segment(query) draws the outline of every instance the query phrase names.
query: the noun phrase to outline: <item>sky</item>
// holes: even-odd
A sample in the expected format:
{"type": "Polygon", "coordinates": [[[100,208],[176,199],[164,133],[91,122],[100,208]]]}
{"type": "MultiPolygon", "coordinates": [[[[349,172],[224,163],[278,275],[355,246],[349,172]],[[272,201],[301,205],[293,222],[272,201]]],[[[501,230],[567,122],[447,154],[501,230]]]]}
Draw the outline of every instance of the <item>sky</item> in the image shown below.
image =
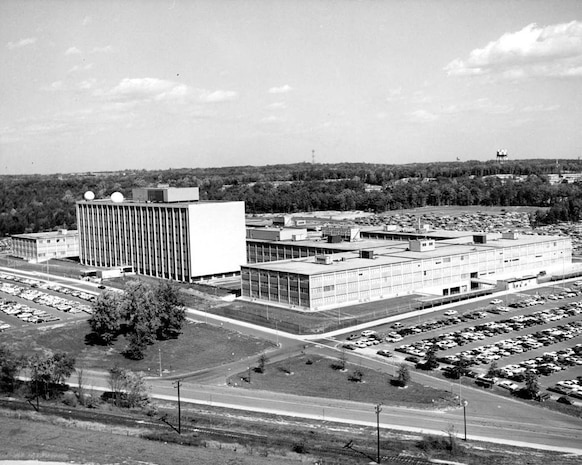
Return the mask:
{"type": "Polygon", "coordinates": [[[582,154],[582,0],[569,0],[154,0],[1,0],[0,5],[0,174],[34,174],[143,169],[190,168],[308,162],[324,163],[361,162],[394,164],[495,159],[497,150],[506,149],[510,159],[539,158],[579,158],[582,154]]]}

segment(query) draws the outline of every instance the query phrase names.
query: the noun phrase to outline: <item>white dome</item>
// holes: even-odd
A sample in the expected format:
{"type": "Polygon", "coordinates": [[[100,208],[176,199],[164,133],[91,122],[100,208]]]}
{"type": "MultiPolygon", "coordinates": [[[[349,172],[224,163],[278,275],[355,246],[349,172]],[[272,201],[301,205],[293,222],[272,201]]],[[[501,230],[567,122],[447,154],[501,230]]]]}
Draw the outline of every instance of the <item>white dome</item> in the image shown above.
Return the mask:
{"type": "Polygon", "coordinates": [[[112,202],[116,203],[120,203],[123,202],[124,198],[123,194],[119,192],[114,192],[110,197],[112,202]]]}
{"type": "Polygon", "coordinates": [[[88,191],[84,193],[84,199],[90,201],[90,200],[94,200],[95,196],[95,195],[92,191],[88,191]]]}

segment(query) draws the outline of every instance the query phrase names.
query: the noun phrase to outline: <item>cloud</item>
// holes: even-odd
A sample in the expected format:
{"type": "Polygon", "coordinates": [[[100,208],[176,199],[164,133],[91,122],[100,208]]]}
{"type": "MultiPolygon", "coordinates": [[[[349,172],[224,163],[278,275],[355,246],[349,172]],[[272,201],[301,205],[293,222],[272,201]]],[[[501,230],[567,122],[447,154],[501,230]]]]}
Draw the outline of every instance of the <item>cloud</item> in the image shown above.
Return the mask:
{"type": "Polygon", "coordinates": [[[217,90],[212,92],[205,91],[204,90],[200,96],[200,100],[207,103],[215,103],[229,101],[234,100],[238,98],[238,93],[234,91],[217,90]]]}
{"type": "Polygon", "coordinates": [[[118,85],[106,92],[97,92],[96,95],[103,95],[112,101],[119,102],[141,102],[164,101],[172,100],[173,101],[179,101],[191,94],[191,90],[187,85],[178,83],[171,81],[152,78],[124,78],[118,85]]]}
{"type": "Polygon", "coordinates": [[[402,87],[400,87],[396,88],[390,89],[388,95],[386,99],[388,102],[398,100],[402,98],[402,87]]]}
{"type": "Polygon", "coordinates": [[[274,102],[266,106],[267,109],[283,109],[287,108],[287,106],[285,102],[274,102]]]}
{"type": "Polygon", "coordinates": [[[271,87],[268,91],[268,93],[276,94],[287,93],[293,90],[294,89],[290,86],[286,84],[285,85],[278,87],[271,87]]]}
{"type": "Polygon", "coordinates": [[[92,17],[90,16],[85,16],[82,21],[82,25],[85,26],[86,26],[92,23],[92,17]]]}
{"type": "Polygon", "coordinates": [[[561,106],[557,104],[549,105],[538,104],[540,105],[534,105],[526,106],[521,109],[521,112],[528,113],[532,113],[549,112],[558,110],[561,106]]]}
{"type": "Polygon", "coordinates": [[[269,115],[261,119],[261,122],[266,123],[280,123],[284,121],[284,118],[282,118],[278,116],[273,115],[269,115]]]}
{"type": "Polygon", "coordinates": [[[30,45],[34,44],[38,41],[36,37],[30,37],[28,38],[24,38],[17,42],[7,42],[6,47],[10,50],[12,50],[24,47],[30,45]]]}
{"type": "Polygon", "coordinates": [[[98,47],[94,47],[91,51],[91,53],[109,53],[113,51],[113,47],[110,45],[106,45],[108,46],[98,47]]]}
{"type": "Polygon", "coordinates": [[[67,49],[64,54],[67,55],[80,55],[82,52],[77,47],[73,46],[67,49]]]}
{"type": "Polygon", "coordinates": [[[568,23],[563,23],[540,27],[533,23],[516,32],[505,33],[498,39],[489,43],[483,48],[474,49],[465,60],[458,58],[450,62],[444,69],[449,76],[492,76],[510,79],[519,79],[527,77],[582,77],[582,22],[573,21],[568,23]]]}
{"type": "Polygon", "coordinates": [[[481,98],[467,102],[463,102],[446,106],[441,110],[441,114],[477,113],[491,114],[495,115],[511,113],[515,109],[513,105],[495,103],[486,98],[481,98]]]}
{"type": "Polygon", "coordinates": [[[41,87],[41,90],[52,92],[62,90],[64,89],[64,82],[60,80],[56,81],[55,81],[50,84],[46,86],[41,87]]]}
{"type": "Polygon", "coordinates": [[[68,71],[69,74],[74,73],[80,71],[84,71],[92,69],[94,65],[93,63],[88,63],[84,65],[75,65],[70,69],[68,71]]]}
{"type": "Polygon", "coordinates": [[[82,90],[87,90],[93,88],[96,82],[96,80],[95,78],[91,78],[81,82],[78,84],[78,88],[82,90]]]}
{"type": "Polygon", "coordinates": [[[419,109],[408,113],[408,117],[409,121],[419,123],[428,123],[433,122],[439,119],[438,115],[423,109],[419,109]]]}

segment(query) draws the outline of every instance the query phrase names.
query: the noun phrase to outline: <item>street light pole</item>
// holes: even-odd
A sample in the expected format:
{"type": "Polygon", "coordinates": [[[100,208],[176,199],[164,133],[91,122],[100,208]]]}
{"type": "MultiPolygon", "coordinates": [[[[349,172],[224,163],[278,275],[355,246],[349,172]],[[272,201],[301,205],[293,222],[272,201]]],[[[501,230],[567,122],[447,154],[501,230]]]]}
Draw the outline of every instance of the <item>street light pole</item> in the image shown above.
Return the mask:
{"type": "Polygon", "coordinates": [[[379,465],[381,461],[380,450],[380,428],[379,419],[380,413],[382,410],[381,406],[384,404],[380,403],[375,406],[375,410],[377,418],[377,462],[379,465]]]}
{"type": "Polygon", "coordinates": [[[466,412],[466,408],[468,404],[468,401],[464,400],[463,399],[462,406],[463,404],[464,422],[464,441],[467,441],[467,429],[466,412]]]}
{"type": "Polygon", "coordinates": [[[181,380],[177,380],[175,384],[176,389],[177,387],[178,407],[178,434],[181,434],[181,409],[180,390],[181,380]]]}

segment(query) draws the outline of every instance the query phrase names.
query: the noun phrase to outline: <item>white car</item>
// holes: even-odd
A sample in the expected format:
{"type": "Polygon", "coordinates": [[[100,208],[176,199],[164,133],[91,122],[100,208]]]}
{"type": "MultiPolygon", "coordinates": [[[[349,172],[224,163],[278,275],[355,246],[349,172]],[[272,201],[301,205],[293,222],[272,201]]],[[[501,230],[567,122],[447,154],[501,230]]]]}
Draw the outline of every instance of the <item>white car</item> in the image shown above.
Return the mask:
{"type": "Polygon", "coordinates": [[[448,316],[452,316],[457,314],[457,311],[453,310],[449,310],[444,313],[444,315],[448,316]]]}
{"type": "Polygon", "coordinates": [[[493,299],[490,303],[494,305],[499,305],[503,303],[504,302],[500,299],[493,299]]]}
{"type": "Polygon", "coordinates": [[[502,381],[498,383],[498,386],[503,387],[501,388],[507,389],[512,392],[520,388],[519,387],[516,383],[513,383],[509,381],[502,381]]]}
{"type": "Polygon", "coordinates": [[[372,330],[365,330],[361,332],[361,335],[365,337],[368,337],[376,333],[372,330]]]}

